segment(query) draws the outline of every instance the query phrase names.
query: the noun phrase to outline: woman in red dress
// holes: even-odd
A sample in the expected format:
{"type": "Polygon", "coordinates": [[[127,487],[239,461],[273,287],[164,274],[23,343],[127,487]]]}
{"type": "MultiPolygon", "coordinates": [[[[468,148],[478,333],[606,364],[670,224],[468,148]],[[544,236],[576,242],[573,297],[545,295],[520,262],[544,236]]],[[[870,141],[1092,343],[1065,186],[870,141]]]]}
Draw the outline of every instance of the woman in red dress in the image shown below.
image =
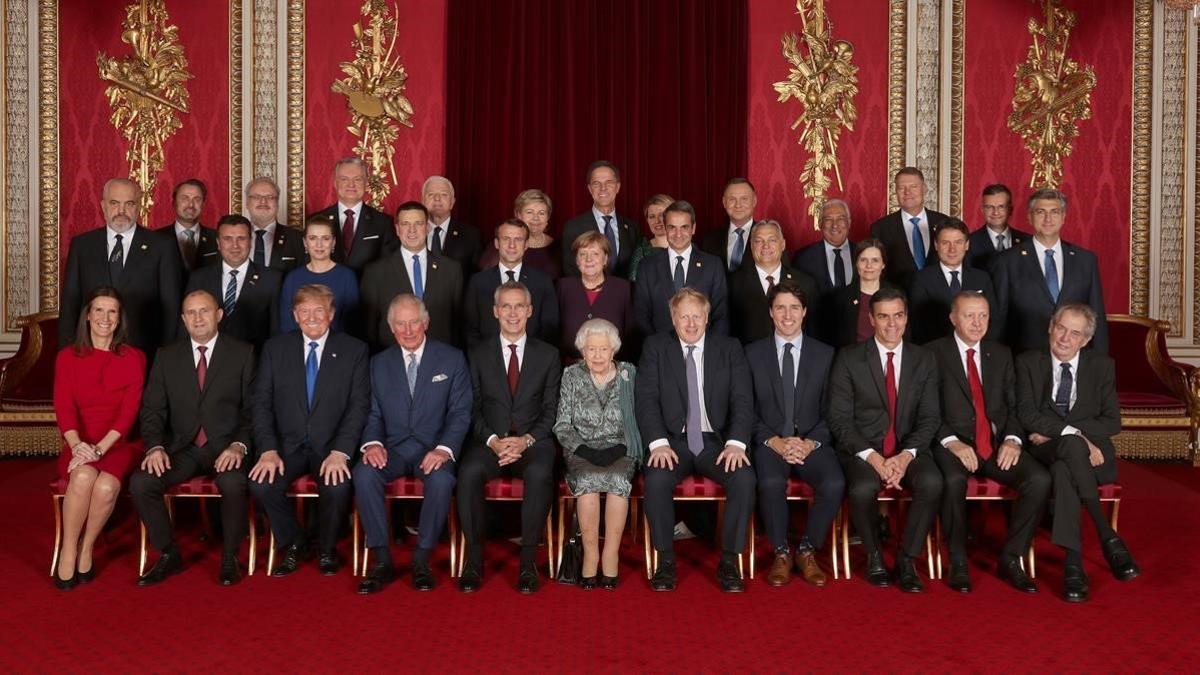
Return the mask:
{"type": "Polygon", "coordinates": [[[56,357],[54,399],[57,422],[65,443],[59,459],[59,472],[68,482],[63,508],[63,537],[55,583],[59,589],[68,590],[78,583],[91,581],[95,576],[93,547],[113,509],[124,479],[129,475],[142,451],[140,441],[129,438],[138,414],[145,376],[146,360],[142,352],[126,343],[127,327],[119,293],[111,287],[99,287],[91,294],[79,319],[75,344],[62,349],[56,357]]]}

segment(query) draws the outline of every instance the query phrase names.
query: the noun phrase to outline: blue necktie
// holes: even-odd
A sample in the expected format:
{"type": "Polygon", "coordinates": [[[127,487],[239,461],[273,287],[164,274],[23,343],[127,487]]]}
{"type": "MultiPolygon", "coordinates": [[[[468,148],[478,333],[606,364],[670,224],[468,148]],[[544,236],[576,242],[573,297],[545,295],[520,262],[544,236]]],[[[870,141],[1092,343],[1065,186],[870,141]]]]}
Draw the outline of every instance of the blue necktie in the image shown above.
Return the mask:
{"type": "Polygon", "coordinates": [[[745,251],[744,228],[735,228],[737,238],[730,256],[729,263],[730,272],[736,270],[741,264],[745,251]]]}
{"type": "Polygon", "coordinates": [[[912,241],[913,255],[916,269],[921,270],[925,266],[926,258],[926,251],[922,235],[919,227],[920,217],[913,217],[909,219],[913,226],[911,241],[912,241]]]}
{"type": "Polygon", "coordinates": [[[409,361],[406,370],[406,376],[410,398],[414,395],[418,370],[418,365],[415,353],[409,353],[409,361]]]}
{"type": "Polygon", "coordinates": [[[424,291],[421,271],[420,258],[419,254],[415,254],[412,256],[413,264],[412,274],[413,282],[413,292],[418,298],[423,299],[423,291],[424,291]]]}
{"type": "Polygon", "coordinates": [[[1045,278],[1048,290],[1054,302],[1057,303],[1060,293],[1060,289],[1058,277],[1058,273],[1053,250],[1047,249],[1044,254],[1045,260],[1044,270],[1045,278]]]}
{"type": "Polygon", "coordinates": [[[676,259],[676,265],[674,271],[673,278],[674,290],[677,292],[685,286],[685,273],[683,267],[683,256],[677,254],[676,259]]]}
{"type": "Polygon", "coordinates": [[[688,409],[686,421],[686,438],[688,449],[693,455],[698,455],[703,449],[703,442],[700,403],[701,399],[698,381],[698,371],[693,352],[697,348],[693,345],[687,345],[686,372],[688,399],[688,409]]]}
{"type": "Polygon", "coordinates": [[[313,403],[318,370],[318,364],[316,350],[319,344],[315,341],[309,341],[309,351],[305,363],[305,376],[308,407],[311,410],[313,403]]]}
{"type": "Polygon", "coordinates": [[[618,244],[616,234],[612,224],[613,215],[602,215],[603,219],[605,223],[604,228],[604,235],[610,244],[611,252],[609,259],[609,270],[611,271],[615,269],[618,253],[618,244]]]}
{"type": "Polygon", "coordinates": [[[1069,363],[1061,363],[1061,374],[1059,386],[1055,394],[1054,404],[1056,408],[1061,416],[1066,417],[1070,408],[1070,401],[1073,382],[1073,376],[1071,372],[1071,367],[1069,363]]]}
{"type": "Polygon", "coordinates": [[[223,303],[224,314],[228,315],[232,313],[236,305],[237,285],[236,281],[238,270],[231,270],[229,273],[229,280],[226,287],[223,303]]]}

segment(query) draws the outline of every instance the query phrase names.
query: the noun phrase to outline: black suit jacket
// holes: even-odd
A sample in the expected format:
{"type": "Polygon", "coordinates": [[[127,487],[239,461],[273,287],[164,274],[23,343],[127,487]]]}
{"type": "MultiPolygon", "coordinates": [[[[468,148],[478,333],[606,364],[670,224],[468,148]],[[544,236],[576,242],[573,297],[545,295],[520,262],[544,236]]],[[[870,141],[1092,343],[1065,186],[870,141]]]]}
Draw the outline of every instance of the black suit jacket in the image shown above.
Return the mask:
{"type": "Polygon", "coordinates": [[[1115,364],[1108,355],[1091,350],[1082,350],[1075,378],[1077,395],[1075,403],[1065,417],[1059,415],[1055,406],[1051,355],[1047,351],[1038,350],[1021,353],[1016,360],[1017,382],[1017,410],[1019,419],[1026,433],[1036,433],[1052,438],[1060,436],[1067,425],[1077,428],[1104,453],[1107,462],[1115,459],[1115,447],[1111,438],[1121,431],[1121,414],[1115,386],[1115,364]]]}
{"type": "MultiPolygon", "coordinates": [[[[729,323],[732,334],[745,345],[773,334],[774,326],[770,316],[767,297],[759,278],[757,267],[753,263],[742,266],[729,276],[729,323]]],[[[791,269],[785,264],[781,264],[776,285],[785,281],[791,281],[800,287],[806,298],[806,329],[811,328],[813,312],[818,298],[815,282],[806,274],[791,269]]]]}
{"type": "MultiPolygon", "coordinates": [[[[482,251],[482,238],[478,228],[464,223],[451,215],[447,225],[448,231],[443,234],[442,255],[458,262],[465,278],[479,270],[479,262],[482,251]]],[[[430,223],[428,231],[433,232],[434,225],[430,223]]]]}
{"type": "MultiPolygon", "coordinates": [[[[638,329],[644,335],[659,333],[668,333],[674,330],[669,309],[669,301],[675,292],[673,276],[674,253],[669,249],[656,249],[640,261],[637,281],[634,288],[634,314],[638,329]]],[[[685,286],[701,292],[708,298],[711,305],[708,320],[708,331],[725,336],[729,333],[729,318],[727,312],[727,288],[726,275],[719,259],[693,246],[685,277],[685,286]]]]}
{"type": "MultiPolygon", "coordinates": [[[[632,220],[618,212],[614,224],[618,239],[618,249],[614,270],[611,258],[608,273],[625,279],[629,279],[629,262],[640,241],[638,225],[632,220]]],[[[579,276],[579,271],[575,262],[575,256],[571,249],[576,238],[585,233],[592,230],[600,232],[593,213],[591,209],[570,219],[564,226],[562,241],[563,270],[562,277],[579,276]]]]}
{"type": "MultiPolygon", "coordinates": [[[[954,336],[950,335],[929,343],[926,348],[934,354],[938,366],[941,416],[941,426],[932,443],[939,446],[942,439],[952,436],[977,449],[975,434],[975,411],[966,369],[958,351],[958,346],[954,336]]],[[[998,449],[1008,435],[1025,439],[1017,414],[1016,395],[1016,379],[1011,351],[1002,344],[985,340],[976,346],[981,364],[981,376],[986,414],[992,430],[991,442],[994,449],[998,449]]]]}
{"type": "Polygon", "coordinates": [[[369,355],[365,343],[341,332],[329,332],[320,358],[312,405],[308,403],[305,364],[308,340],[297,330],[275,336],[263,346],[257,373],[253,407],[253,422],[257,456],[268,450],[276,450],[286,460],[306,447],[324,460],[333,449],[355,458],[370,406],[369,355]]]}
{"type": "MultiPolygon", "coordinates": [[[[676,447],[684,443],[688,408],[686,369],[683,349],[677,335],[671,333],[653,335],[644,342],[635,385],[637,420],[643,440],[647,445],[657,439],[666,438],[676,447]]],[[[754,426],[753,391],[745,357],[741,346],[734,338],[707,333],[704,339],[703,368],[703,392],[705,411],[714,431],[724,443],[737,440],[750,448],[754,426]]]]}
{"type": "MultiPolygon", "coordinates": [[[[493,312],[495,291],[501,284],[501,274],[497,265],[474,274],[468,283],[464,299],[465,331],[468,345],[472,348],[482,341],[499,333],[499,326],[493,312]]],[[[528,288],[532,297],[533,312],[525,328],[529,334],[543,341],[554,344],[559,340],[559,307],[553,281],[544,272],[523,263],[518,280],[528,288]]]]}
{"type": "Polygon", "coordinates": [[[207,265],[220,260],[217,244],[217,234],[214,229],[199,225],[199,234],[196,246],[195,259],[191,261],[185,261],[177,240],[173,222],[153,231],[153,233],[161,237],[176,250],[178,265],[181,271],[181,289],[186,285],[187,278],[191,270],[207,265]]]}
{"type": "Polygon", "coordinates": [[[774,333],[746,346],[745,352],[752,379],[757,415],[754,436],[755,444],[763,444],[774,436],[790,437],[795,433],[803,438],[815,440],[824,445],[832,444],[832,436],[826,421],[827,411],[827,386],[834,353],[831,347],[808,336],[803,337],[799,357],[795,362],[797,376],[793,417],[795,429],[784,429],[783,384],[775,342],[774,333]]]}
{"type": "MultiPolygon", "coordinates": [[[[954,331],[949,317],[953,297],[940,263],[933,263],[915,274],[912,279],[908,294],[910,319],[909,323],[912,340],[918,344],[924,344],[948,335],[954,331]]],[[[996,299],[991,280],[987,272],[969,266],[963,263],[959,275],[963,291],[978,291],[988,300],[990,317],[989,327],[986,339],[994,339],[1003,334],[996,307],[996,299]]]]}
{"type": "MultiPolygon", "coordinates": [[[[810,276],[814,281],[818,292],[823,298],[835,290],[834,281],[829,272],[829,268],[825,256],[824,239],[798,250],[794,257],[792,267],[810,276]]],[[[856,270],[853,263],[853,252],[855,243],[848,240],[842,246],[842,255],[849,268],[846,278],[847,285],[856,278],[856,270]]]]}
{"type": "MultiPolygon", "coordinates": [[[[362,274],[361,291],[361,306],[364,322],[364,333],[373,353],[378,353],[396,343],[387,322],[388,307],[393,298],[402,293],[413,293],[413,288],[405,265],[410,263],[409,254],[402,246],[391,254],[368,265],[362,274]]],[[[430,317],[427,338],[455,345],[463,343],[462,336],[458,331],[463,284],[461,269],[456,261],[427,253],[426,270],[423,282],[423,300],[430,317]]]]}
{"type": "MultiPolygon", "coordinates": [[[[908,288],[912,276],[917,270],[913,252],[910,249],[910,241],[905,232],[901,211],[896,211],[874,222],[870,227],[871,236],[879,239],[884,243],[887,256],[885,274],[889,281],[902,288],[908,288]]],[[[939,227],[949,216],[926,208],[926,213],[929,225],[929,238],[924,243],[927,249],[926,266],[935,264],[938,259],[936,250],[933,246],[939,227]]]]}
{"type": "MultiPolygon", "coordinates": [[[[885,377],[876,342],[873,338],[839,351],[832,368],[830,377],[828,422],[839,450],[853,457],[863,450],[872,449],[882,454],[884,441],[890,422],[888,411],[885,377]]],[[[919,453],[927,453],[941,424],[938,395],[938,377],[936,359],[927,349],[905,341],[901,354],[901,365],[897,385],[896,430],[897,452],[913,448],[919,453]]]]}
{"type": "Polygon", "coordinates": [[[187,336],[159,350],[151,370],[144,392],[140,416],[142,437],[147,451],[161,445],[170,455],[176,453],[192,444],[200,428],[204,428],[208,441],[208,453],[214,457],[234,442],[240,442],[250,449],[252,445],[252,401],[255,370],[253,349],[250,345],[220,333],[208,357],[208,365],[204,390],[199,388],[191,342],[187,336]]]}
{"type": "MultiPolygon", "coordinates": [[[[253,345],[257,354],[269,337],[278,333],[279,303],[283,275],[272,269],[261,269],[251,261],[246,272],[246,276],[232,312],[225,313],[218,327],[222,333],[253,345]]],[[[219,262],[194,271],[190,276],[187,291],[202,289],[212,293],[221,307],[228,278],[224,276],[223,264],[219,262]]]]}
{"type": "Polygon", "coordinates": [[[353,269],[360,274],[368,264],[389,254],[399,246],[392,216],[375,209],[366,203],[362,204],[358,221],[355,225],[354,239],[348,257],[342,246],[341,228],[338,211],[339,205],[335,203],[314,214],[331,219],[336,242],[332,259],[353,269]]]}
{"type": "Polygon", "coordinates": [[[115,283],[110,277],[106,226],[74,236],[69,246],[60,301],[60,318],[58,322],[58,345],[65,346],[73,343],[78,319],[88,295],[99,286],[115,286],[120,293],[128,322],[127,329],[130,343],[150,356],[161,346],[174,340],[179,322],[181,293],[180,259],[176,244],[144,228],[137,227],[129,231],[122,242],[125,249],[125,262],[119,278],[115,283]]]}
{"type": "Polygon", "coordinates": [[[553,445],[555,441],[552,431],[556,418],[562,366],[559,351],[549,344],[532,337],[527,337],[515,396],[510,393],[507,380],[507,360],[503,358],[501,338],[495,336],[480,343],[471,350],[469,364],[473,387],[472,433],[478,444],[485,444],[493,434],[500,437],[529,434],[535,439],[535,443],[553,445]]]}
{"type": "MultiPolygon", "coordinates": [[[[307,260],[307,255],[304,248],[302,231],[277,222],[275,226],[270,258],[266,265],[268,269],[277,271],[282,276],[307,260]]],[[[252,227],[251,236],[251,260],[253,260],[254,243],[256,239],[256,230],[252,227]]],[[[214,262],[219,262],[219,258],[214,262]]]]}
{"type": "MultiPolygon", "coordinates": [[[[982,270],[989,271],[1000,253],[996,251],[993,238],[985,224],[969,236],[969,246],[965,263],[982,270]]],[[[1015,229],[1010,224],[1007,235],[1011,238],[1008,244],[1009,248],[1019,245],[1031,238],[1031,234],[1015,229]]]]}
{"type": "Polygon", "coordinates": [[[720,259],[724,269],[728,274],[732,274],[753,264],[750,246],[750,231],[753,221],[744,226],[745,234],[745,245],[743,257],[737,270],[729,271],[729,253],[727,249],[730,222],[726,219],[720,228],[710,230],[702,236],[700,249],[720,259]]]}
{"type": "Polygon", "coordinates": [[[1096,257],[1091,251],[1062,241],[1063,278],[1057,303],[1053,300],[1047,288],[1033,240],[1029,239],[1017,247],[1010,249],[996,259],[992,271],[998,308],[992,314],[999,314],[1006,331],[1007,343],[1016,353],[1038,349],[1049,349],[1048,334],[1050,320],[1057,307],[1072,302],[1084,303],[1092,307],[1097,319],[1096,332],[1090,345],[1102,353],[1108,353],[1108,332],[1102,291],[1096,257]]]}
{"type": "MultiPolygon", "coordinates": [[[[858,343],[857,328],[861,291],[859,280],[856,278],[846,286],[831,293],[828,301],[823,303],[819,319],[822,323],[821,332],[815,334],[825,337],[834,348],[841,348],[858,343]]],[[[881,288],[896,288],[891,283],[884,281],[880,283],[881,288]]],[[[909,321],[910,332],[913,321],[909,321]]]]}

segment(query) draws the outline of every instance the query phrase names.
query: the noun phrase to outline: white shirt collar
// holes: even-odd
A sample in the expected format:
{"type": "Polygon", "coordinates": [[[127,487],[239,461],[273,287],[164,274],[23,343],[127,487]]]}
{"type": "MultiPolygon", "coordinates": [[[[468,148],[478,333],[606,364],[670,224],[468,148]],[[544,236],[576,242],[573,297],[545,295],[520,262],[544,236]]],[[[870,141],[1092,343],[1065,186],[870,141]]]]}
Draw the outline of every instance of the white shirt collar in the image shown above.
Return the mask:
{"type": "MultiPolygon", "coordinates": [[[[1064,362],[1070,364],[1072,374],[1077,375],[1081,352],[1077,352],[1071,360],[1064,362]]],[[[1056,356],[1051,353],[1051,358],[1054,369],[1056,373],[1061,370],[1062,361],[1056,356]]]]}
{"type": "Polygon", "coordinates": [[[207,342],[203,343],[197,343],[194,339],[190,339],[193,355],[195,355],[198,347],[202,346],[206,348],[206,357],[210,359],[216,342],[219,337],[219,333],[212,336],[214,337],[207,342]]]}
{"type": "Polygon", "coordinates": [[[331,331],[327,330],[324,334],[314,340],[305,335],[301,331],[302,344],[306,352],[309,348],[309,343],[315,341],[317,344],[317,350],[320,354],[323,350],[331,331]]]}
{"type": "Polygon", "coordinates": [[[794,351],[795,355],[798,355],[802,348],[804,336],[803,331],[791,340],[786,340],[776,332],[777,333],[773,333],[777,353],[781,353],[785,345],[791,343],[794,347],[794,351]]]}
{"type": "Polygon", "coordinates": [[[919,218],[921,223],[925,223],[928,222],[927,214],[925,209],[921,208],[919,212],[910,214],[902,209],[900,210],[902,219],[906,224],[911,224],[911,219],[915,217],[919,218]]]}
{"type": "Polygon", "coordinates": [[[955,331],[952,334],[957,345],[960,355],[965,357],[965,353],[968,348],[974,349],[977,356],[981,351],[980,347],[981,343],[977,343],[974,345],[968,345],[955,331]]]}
{"type": "Polygon", "coordinates": [[[195,232],[198,237],[202,228],[198,221],[190,227],[184,225],[177,220],[176,220],[174,224],[175,231],[177,235],[186,235],[186,232],[195,232]]]}
{"type": "MultiPolygon", "coordinates": [[[[705,332],[697,342],[692,343],[696,348],[696,352],[702,353],[704,349],[704,345],[707,334],[705,332]]],[[[690,345],[680,337],[679,342],[684,353],[685,358],[686,357],[687,347],[690,345]]]]}
{"type": "Polygon", "coordinates": [[[516,341],[510,341],[502,335],[497,336],[503,351],[507,357],[509,344],[515,344],[518,348],[518,352],[523,354],[528,338],[527,332],[521,335],[516,341]]]}
{"type": "Polygon", "coordinates": [[[1039,261],[1041,261],[1044,257],[1046,250],[1053,250],[1057,257],[1061,258],[1062,254],[1062,241],[1060,237],[1052,247],[1046,247],[1038,238],[1034,237],[1032,239],[1039,261]]]}
{"type": "Polygon", "coordinates": [[[241,265],[235,268],[232,267],[222,259],[222,277],[228,277],[231,270],[237,269],[239,279],[244,279],[250,263],[250,259],[248,257],[241,265]]]}
{"type": "Polygon", "coordinates": [[[443,237],[447,234],[449,229],[448,224],[452,216],[448,215],[442,222],[434,222],[431,217],[428,227],[431,234],[434,230],[437,226],[443,228],[441,233],[443,237]]]}
{"type": "Polygon", "coordinates": [[[962,280],[963,265],[960,263],[959,267],[954,268],[950,268],[944,263],[939,261],[939,265],[941,268],[944,277],[949,277],[950,272],[958,272],[960,283],[962,280]]]}
{"type": "Polygon", "coordinates": [[[901,341],[895,348],[890,349],[885,347],[878,339],[876,336],[871,338],[874,343],[881,358],[886,358],[886,355],[889,351],[894,353],[896,357],[900,357],[905,342],[901,341]]]}
{"type": "Polygon", "coordinates": [[[273,221],[265,227],[259,228],[256,226],[252,225],[252,239],[255,238],[255,232],[260,231],[265,232],[264,239],[272,239],[277,223],[273,221]]]}
{"type": "MultiPolygon", "coordinates": [[[[510,270],[505,265],[503,261],[499,261],[497,265],[498,267],[501,283],[504,283],[508,281],[507,276],[507,272],[510,270]]],[[[511,270],[515,279],[520,282],[521,277],[521,273],[523,266],[523,261],[517,263],[511,270]]]]}
{"type": "Polygon", "coordinates": [[[357,217],[361,214],[363,202],[360,202],[353,206],[346,205],[339,200],[337,204],[337,214],[339,218],[343,218],[347,210],[353,211],[357,220],[357,217]]]}
{"type": "Polygon", "coordinates": [[[417,349],[411,352],[405,348],[401,347],[402,353],[406,368],[410,355],[415,354],[417,363],[421,364],[424,350],[428,343],[428,338],[425,338],[417,349]]]}

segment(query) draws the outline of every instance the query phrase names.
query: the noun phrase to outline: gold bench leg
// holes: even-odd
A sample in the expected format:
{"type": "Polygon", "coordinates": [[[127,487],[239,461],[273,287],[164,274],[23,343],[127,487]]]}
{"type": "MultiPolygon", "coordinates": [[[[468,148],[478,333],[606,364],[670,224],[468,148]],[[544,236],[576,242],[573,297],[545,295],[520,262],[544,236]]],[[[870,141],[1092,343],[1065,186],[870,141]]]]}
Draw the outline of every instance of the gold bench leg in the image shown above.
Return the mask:
{"type": "Polygon", "coordinates": [[[248,509],[248,517],[249,523],[248,528],[249,538],[248,557],[247,576],[253,576],[256,570],[257,558],[257,526],[254,507],[251,505],[248,509]]]}
{"type": "Polygon", "coordinates": [[[642,522],[644,549],[644,558],[647,580],[651,580],[657,561],[657,555],[652,545],[649,524],[643,508],[642,522]]]}
{"type": "Polygon", "coordinates": [[[555,571],[555,552],[554,539],[553,514],[548,514],[546,519],[545,532],[547,551],[547,569],[549,578],[553,579],[555,571]]]}
{"type": "Polygon", "coordinates": [[[830,543],[829,543],[833,577],[836,581],[841,578],[841,571],[839,568],[839,534],[841,515],[840,507],[831,524],[830,543]]]}
{"type": "Polygon", "coordinates": [[[52,501],[55,519],[55,538],[52,557],[52,561],[49,574],[53,577],[56,573],[57,565],[61,549],[62,541],[62,497],[58,495],[52,495],[52,501]]]}

